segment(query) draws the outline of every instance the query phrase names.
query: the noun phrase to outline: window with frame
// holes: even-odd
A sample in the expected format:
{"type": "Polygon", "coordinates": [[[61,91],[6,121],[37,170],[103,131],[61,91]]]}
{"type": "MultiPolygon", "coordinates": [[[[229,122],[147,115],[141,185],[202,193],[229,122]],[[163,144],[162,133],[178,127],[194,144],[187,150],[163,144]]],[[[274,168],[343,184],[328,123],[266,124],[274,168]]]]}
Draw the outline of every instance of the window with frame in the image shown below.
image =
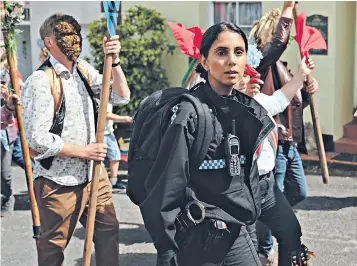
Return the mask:
{"type": "Polygon", "coordinates": [[[231,22],[237,24],[245,33],[248,37],[250,31],[253,26],[254,22],[260,19],[262,15],[262,4],[261,2],[241,1],[237,2],[219,1],[211,1],[211,10],[210,14],[211,20],[211,25],[221,22],[231,22]]]}

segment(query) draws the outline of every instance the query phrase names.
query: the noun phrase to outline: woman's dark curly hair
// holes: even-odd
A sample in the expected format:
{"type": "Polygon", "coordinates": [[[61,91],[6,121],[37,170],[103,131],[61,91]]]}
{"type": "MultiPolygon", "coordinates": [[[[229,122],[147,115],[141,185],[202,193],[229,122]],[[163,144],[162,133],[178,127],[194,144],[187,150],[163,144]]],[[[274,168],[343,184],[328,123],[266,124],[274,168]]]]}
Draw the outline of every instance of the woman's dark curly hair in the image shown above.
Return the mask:
{"type": "MultiPolygon", "coordinates": [[[[247,38],[244,32],[238,26],[233,23],[223,22],[211,26],[204,34],[200,47],[200,54],[207,58],[211,47],[214,42],[218,37],[219,34],[224,31],[230,31],[235,32],[240,35],[241,35],[243,39],[245,44],[245,49],[247,53],[248,49],[248,43],[247,38]]],[[[195,69],[200,76],[206,80],[208,80],[208,74],[200,62],[195,69]]]]}

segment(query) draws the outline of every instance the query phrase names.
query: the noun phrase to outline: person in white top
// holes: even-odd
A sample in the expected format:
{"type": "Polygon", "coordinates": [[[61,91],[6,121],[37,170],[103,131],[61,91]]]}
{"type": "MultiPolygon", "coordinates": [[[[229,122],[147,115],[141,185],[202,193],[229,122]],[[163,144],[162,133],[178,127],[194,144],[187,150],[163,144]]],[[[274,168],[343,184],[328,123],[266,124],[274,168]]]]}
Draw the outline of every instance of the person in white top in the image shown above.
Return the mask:
{"type": "MultiPolygon", "coordinates": [[[[314,63],[311,58],[307,58],[308,64],[305,63],[306,59],[304,56],[299,66],[299,69],[296,75],[300,75],[301,76],[296,76],[287,84],[269,96],[263,93],[260,93],[260,87],[264,82],[259,79],[260,75],[253,77],[245,76],[238,86],[238,90],[252,97],[265,108],[276,125],[276,123],[272,117],[284,111],[287,107],[293,98],[302,87],[304,80],[301,78],[308,75],[305,73],[311,72],[314,67],[314,63]]],[[[258,159],[258,164],[259,174],[262,175],[266,174],[274,169],[275,165],[275,156],[273,149],[266,146],[271,146],[266,138],[266,140],[262,146],[258,159]]],[[[310,90],[308,86],[306,90],[310,90]]]]}
{"type": "MultiPolygon", "coordinates": [[[[262,211],[256,226],[258,231],[262,225],[261,221],[272,230],[273,235],[277,238],[279,245],[279,265],[285,265],[283,261],[288,261],[290,253],[297,250],[302,246],[300,238],[302,234],[300,225],[283,193],[275,186],[273,171],[275,166],[275,162],[277,146],[277,126],[274,132],[263,141],[262,146],[257,150],[258,156],[258,169],[260,177],[260,186],[262,198],[262,211]]],[[[314,67],[314,61],[310,58],[303,58],[300,64],[297,72],[291,80],[279,90],[275,91],[274,94],[269,96],[259,92],[260,87],[263,83],[259,76],[251,77],[245,76],[237,87],[238,90],[251,96],[267,110],[271,118],[279,113],[284,111],[292,99],[302,87],[307,75],[311,73],[314,67]]],[[[257,238],[254,228],[250,227],[250,233],[252,238],[257,238]]]]}

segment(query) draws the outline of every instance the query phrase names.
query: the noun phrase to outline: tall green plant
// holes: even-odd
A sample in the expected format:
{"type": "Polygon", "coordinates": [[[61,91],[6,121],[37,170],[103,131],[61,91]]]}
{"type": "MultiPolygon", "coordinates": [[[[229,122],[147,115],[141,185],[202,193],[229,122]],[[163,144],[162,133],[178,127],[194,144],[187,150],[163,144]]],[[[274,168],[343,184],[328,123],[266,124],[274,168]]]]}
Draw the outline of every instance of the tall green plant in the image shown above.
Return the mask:
{"type": "MultiPolygon", "coordinates": [[[[162,65],[161,59],[164,54],[172,54],[176,46],[170,44],[165,34],[166,26],[162,15],[154,10],[138,6],[129,9],[125,15],[121,25],[117,27],[117,32],[120,37],[121,47],[120,57],[123,70],[126,76],[131,93],[131,100],[129,104],[121,107],[119,113],[124,115],[132,115],[138,106],[141,100],[155,91],[165,88],[169,85],[165,70],[162,65]]],[[[89,32],[88,37],[92,54],[94,58],[94,64],[101,73],[103,66],[104,54],[102,48],[102,41],[107,29],[105,19],[94,21],[89,25],[89,32]]]]}

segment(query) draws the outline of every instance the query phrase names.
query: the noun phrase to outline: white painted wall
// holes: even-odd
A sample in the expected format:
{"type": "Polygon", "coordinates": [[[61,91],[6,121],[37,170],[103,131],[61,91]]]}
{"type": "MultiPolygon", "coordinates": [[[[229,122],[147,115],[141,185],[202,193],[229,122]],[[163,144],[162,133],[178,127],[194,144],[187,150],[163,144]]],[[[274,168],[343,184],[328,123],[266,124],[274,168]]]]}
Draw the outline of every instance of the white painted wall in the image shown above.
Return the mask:
{"type": "Polygon", "coordinates": [[[90,51],[90,47],[89,42],[86,36],[88,35],[88,24],[82,24],[82,29],[81,33],[83,37],[83,41],[82,48],[81,58],[85,57],[85,56],[90,58],[90,60],[93,64],[93,57],[91,55],[90,51]]]}
{"type": "Polygon", "coordinates": [[[99,1],[72,1],[68,2],[58,1],[31,1],[29,4],[31,12],[31,22],[30,26],[31,36],[31,45],[32,71],[38,68],[40,64],[39,57],[40,50],[41,46],[41,41],[39,33],[40,26],[46,18],[55,13],[62,13],[67,14],[72,16],[80,23],[83,28],[82,37],[83,35],[83,48],[82,55],[90,55],[88,41],[86,37],[87,33],[87,28],[88,24],[94,20],[100,19],[103,15],[100,10],[101,4],[99,1]]]}
{"type": "MultiPolygon", "coordinates": [[[[160,13],[165,19],[169,21],[182,23],[187,28],[195,26],[203,27],[205,30],[208,26],[208,1],[122,1],[122,14],[125,15],[128,9],[137,5],[153,9],[160,13]]],[[[188,57],[176,49],[174,55],[163,55],[163,63],[169,80],[170,86],[181,86],[181,82],[184,75],[187,70],[189,63],[188,57]]],[[[167,28],[166,34],[169,40],[172,44],[176,44],[176,42],[172,31],[167,28]]]]}
{"type": "MultiPolygon", "coordinates": [[[[352,77],[355,76],[355,59],[354,55],[355,49],[355,39],[356,25],[352,22],[356,21],[355,16],[356,18],[355,8],[356,2],[348,1],[335,1],[336,9],[336,18],[337,16],[335,27],[336,36],[335,43],[336,50],[335,71],[334,75],[335,85],[334,91],[335,93],[333,101],[334,101],[334,113],[333,118],[334,128],[333,132],[334,140],[340,139],[343,135],[343,126],[351,121],[354,104],[354,85],[355,79],[352,77]]],[[[321,113],[320,117],[325,113],[321,113]]],[[[324,89],[322,86],[321,91],[324,89]]]]}
{"type": "Polygon", "coordinates": [[[17,67],[20,72],[22,74],[24,81],[32,72],[32,67],[31,46],[30,30],[30,26],[18,26],[17,28],[21,30],[22,32],[17,37],[17,67]]]}

